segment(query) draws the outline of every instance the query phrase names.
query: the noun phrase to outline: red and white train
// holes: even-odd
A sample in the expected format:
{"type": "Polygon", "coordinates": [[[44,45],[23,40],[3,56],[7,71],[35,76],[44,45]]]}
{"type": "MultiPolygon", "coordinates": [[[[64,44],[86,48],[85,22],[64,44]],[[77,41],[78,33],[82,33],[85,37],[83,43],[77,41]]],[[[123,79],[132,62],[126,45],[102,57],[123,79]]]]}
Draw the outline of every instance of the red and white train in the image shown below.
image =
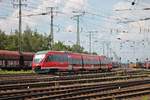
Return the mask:
{"type": "Polygon", "coordinates": [[[37,73],[45,73],[61,71],[71,71],[88,70],[109,70],[109,72],[112,68],[112,64],[110,60],[105,56],[92,55],[88,54],[73,53],[69,52],[53,51],[39,51],[41,52],[37,52],[34,56],[32,64],[32,69],[37,73]]]}

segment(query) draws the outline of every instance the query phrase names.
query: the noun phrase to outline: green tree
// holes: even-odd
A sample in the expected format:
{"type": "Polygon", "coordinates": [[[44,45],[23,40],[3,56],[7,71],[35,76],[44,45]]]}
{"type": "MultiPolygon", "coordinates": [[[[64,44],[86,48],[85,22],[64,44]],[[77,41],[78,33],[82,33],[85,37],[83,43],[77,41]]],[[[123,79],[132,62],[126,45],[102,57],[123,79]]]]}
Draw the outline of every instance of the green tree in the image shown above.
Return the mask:
{"type": "Polygon", "coordinates": [[[53,44],[51,43],[52,41],[51,35],[47,35],[46,33],[43,34],[39,33],[35,30],[33,31],[27,26],[23,33],[21,34],[21,38],[18,38],[19,34],[17,30],[13,33],[12,34],[8,34],[8,35],[4,32],[0,30],[0,49],[14,50],[14,51],[18,50],[19,46],[18,48],[19,40],[17,39],[20,39],[22,51],[35,52],[43,50],[48,50],[52,49],[50,50],[61,51],[69,51],[81,53],[89,53],[86,51],[84,51],[84,48],[78,45],[69,46],[64,44],[62,43],[64,42],[58,42],[53,44]]]}
{"type": "Polygon", "coordinates": [[[83,53],[84,52],[84,48],[80,46],[75,44],[75,45],[72,46],[72,51],[71,49],[72,52],[83,53]]]}
{"type": "Polygon", "coordinates": [[[6,40],[7,44],[4,46],[6,46],[5,49],[10,50],[15,50],[13,51],[18,50],[18,34],[16,30],[15,34],[11,34],[7,35],[7,39],[6,40]]]}
{"type": "Polygon", "coordinates": [[[5,34],[6,33],[0,30],[0,49],[7,49],[5,48],[7,44],[7,40],[6,42],[7,38],[7,35],[5,34]]]}
{"type": "Polygon", "coordinates": [[[53,47],[52,47],[54,51],[68,51],[68,47],[61,42],[60,41],[56,43],[54,43],[53,47]]]}
{"type": "Polygon", "coordinates": [[[41,34],[36,31],[32,31],[29,27],[26,27],[26,29],[23,34],[22,36],[23,40],[23,45],[22,43],[23,47],[23,50],[26,51],[34,52],[43,50],[47,50],[48,48],[48,44],[47,37],[46,36],[41,34]]]}
{"type": "Polygon", "coordinates": [[[97,53],[95,52],[91,53],[94,55],[97,55],[97,53]]]}

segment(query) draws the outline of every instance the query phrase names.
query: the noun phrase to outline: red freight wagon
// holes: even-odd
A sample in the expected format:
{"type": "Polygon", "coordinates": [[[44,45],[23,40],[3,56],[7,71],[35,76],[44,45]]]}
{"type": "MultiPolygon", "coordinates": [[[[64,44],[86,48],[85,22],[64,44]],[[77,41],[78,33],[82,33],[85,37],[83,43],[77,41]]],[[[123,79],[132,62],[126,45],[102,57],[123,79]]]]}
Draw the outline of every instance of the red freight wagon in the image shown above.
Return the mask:
{"type": "Polygon", "coordinates": [[[4,50],[0,50],[0,69],[16,70],[27,69],[31,69],[32,58],[33,58],[34,53],[28,52],[24,52],[12,51],[4,50]]]}
{"type": "Polygon", "coordinates": [[[0,51],[0,59],[19,59],[20,55],[19,52],[15,51],[1,50],[0,51]]]}

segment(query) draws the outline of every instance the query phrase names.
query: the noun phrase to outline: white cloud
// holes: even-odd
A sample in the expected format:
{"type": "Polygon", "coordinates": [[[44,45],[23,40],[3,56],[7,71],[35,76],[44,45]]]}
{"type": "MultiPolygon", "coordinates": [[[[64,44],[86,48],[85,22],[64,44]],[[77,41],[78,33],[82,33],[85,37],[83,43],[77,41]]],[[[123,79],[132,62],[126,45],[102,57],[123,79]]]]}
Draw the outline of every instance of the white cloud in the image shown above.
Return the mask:
{"type": "Polygon", "coordinates": [[[87,0],[67,0],[66,4],[65,2],[65,8],[64,6],[63,12],[68,13],[66,14],[71,14],[72,16],[72,11],[75,10],[80,11],[84,11],[86,8],[87,0]]]}
{"type": "Polygon", "coordinates": [[[119,2],[113,6],[113,10],[121,10],[119,11],[123,10],[126,10],[131,9],[132,6],[130,2],[121,1],[119,2]]]}
{"type": "Polygon", "coordinates": [[[121,40],[117,42],[121,42],[120,43],[127,41],[127,40],[131,41],[135,41],[134,48],[135,46],[137,50],[134,52],[135,54],[133,55],[133,48],[128,48],[124,47],[121,51],[120,48],[119,50],[120,46],[121,45],[114,43],[111,44],[117,46],[117,48],[114,48],[118,55],[122,57],[124,58],[122,59],[129,59],[133,61],[134,60],[135,62],[135,58],[139,58],[143,59],[148,56],[149,53],[147,52],[149,48],[149,45],[146,45],[150,39],[150,35],[148,34],[148,30],[150,25],[149,20],[144,21],[140,21],[140,19],[148,18],[150,16],[149,11],[145,11],[141,9],[149,7],[147,4],[149,4],[150,1],[148,0],[144,0],[140,2],[140,0],[136,3],[137,4],[133,6],[132,7],[131,2],[125,1],[120,1],[116,4],[114,5],[113,10],[113,14],[111,17],[111,18],[120,19],[117,21],[116,19],[116,22],[107,24],[105,25],[111,28],[117,30],[115,29],[122,30],[120,32],[114,31],[114,33],[118,33],[114,36],[114,39],[109,38],[113,41],[115,41],[115,37],[117,40],[117,38],[121,40]],[[141,41],[143,41],[145,47],[142,47],[144,46],[140,44],[142,44],[141,41]],[[128,31],[126,32],[122,32],[124,30],[128,31]],[[132,22],[127,22],[130,21],[132,22]],[[125,22],[127,23],[124,23],[125,22]]]}
{"type": "Polygon", "coordinates": [[[76,28],[72,25],[70,25],[66,27],[65,31],[68,32],[76,32],[76,28]]]}
{"type": "MultiPolygon", "coordinates": [[[[26,15],[35,14],[45,12],[49,10],[49,11],[51,10],[46,7],[58,7],[60,8],[55,8],[55,11],[54,12],[58,10],[60,11],[60,10],[64,11],[64,9],[67,13],[69,13],[67,12],[72,13],[72,10],[75,9],[81,10],[81,9],[85,7],[86,1],[87,0],[63,0],[65,1],[61,0],[38,0],[38,3],[35,4],[35,3],[33,0],[31,1],[27,1],[29,7],[25,8],[22,10],[22,14],[23,16],[26,15]],[[34,2],[34,7],[32,7],[33,5],[32,6],[33,2],[34,2]]],[[[24,17],[22,18],[23,20],[22,24],[23,28],[23,30],[26,26],[27,25],[32,28],[33,27],[39,26],[38,27],[38,28],[42,28],[46,26],[49,26],[50,22],[50,16],[46,15],[48,16],[40,16],[28,17],[24,17]]],[[[12,10],[11,14],[5,19],[1,20],[0,21],[0,26],[2,30],[4,30],[9,33],[10,31],[8,30],[14,29],[18,29],[18,18],[16,18],[18,15],[18,9],[9,8],[9,10],[12,10]]],[[[45,32],[49,31],[49,29],[45,29],[44,28],[45,32]]],[[[60,19],[61,17],[63,22],[63,18],[60,15],[59,17],[60,19]]],[[[6,3],[5,1],[4,3],[6,3]]],[[[56,16],[55,17],[56,19],[56,16]]]]}

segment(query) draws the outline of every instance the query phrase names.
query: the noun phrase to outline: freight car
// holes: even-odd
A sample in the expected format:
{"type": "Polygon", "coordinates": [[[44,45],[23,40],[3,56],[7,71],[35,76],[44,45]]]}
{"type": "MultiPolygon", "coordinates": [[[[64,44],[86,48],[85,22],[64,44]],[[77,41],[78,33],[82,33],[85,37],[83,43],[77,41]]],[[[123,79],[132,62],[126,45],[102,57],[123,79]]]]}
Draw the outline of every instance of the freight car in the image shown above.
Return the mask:
{"type": "Polygon", "coordinates": [[[4,50],[0,50],[0,69],[11,70],[25,70],[32,69],[31,65],[34,53],[28,52],[24,52],[12,51],[4,50]]]}
{"type": "Polygon", "coordinates": [[[37,52],[34,56],[32,64],[32,69],[37,73],[47,73],[61,71],[71,71],[88,70],[110,70],[112,69],[112,65],[110,60],[105,56],[100,56],[87,54],[73,53],[68,52],[52,51],[39,51],[41,52],[37,52]]]}
{"type": "Polygon", "coordinates": [[[144,68],[146,69],[150,69],[150,61],[145,61],[143,65],[144,68]]]}

